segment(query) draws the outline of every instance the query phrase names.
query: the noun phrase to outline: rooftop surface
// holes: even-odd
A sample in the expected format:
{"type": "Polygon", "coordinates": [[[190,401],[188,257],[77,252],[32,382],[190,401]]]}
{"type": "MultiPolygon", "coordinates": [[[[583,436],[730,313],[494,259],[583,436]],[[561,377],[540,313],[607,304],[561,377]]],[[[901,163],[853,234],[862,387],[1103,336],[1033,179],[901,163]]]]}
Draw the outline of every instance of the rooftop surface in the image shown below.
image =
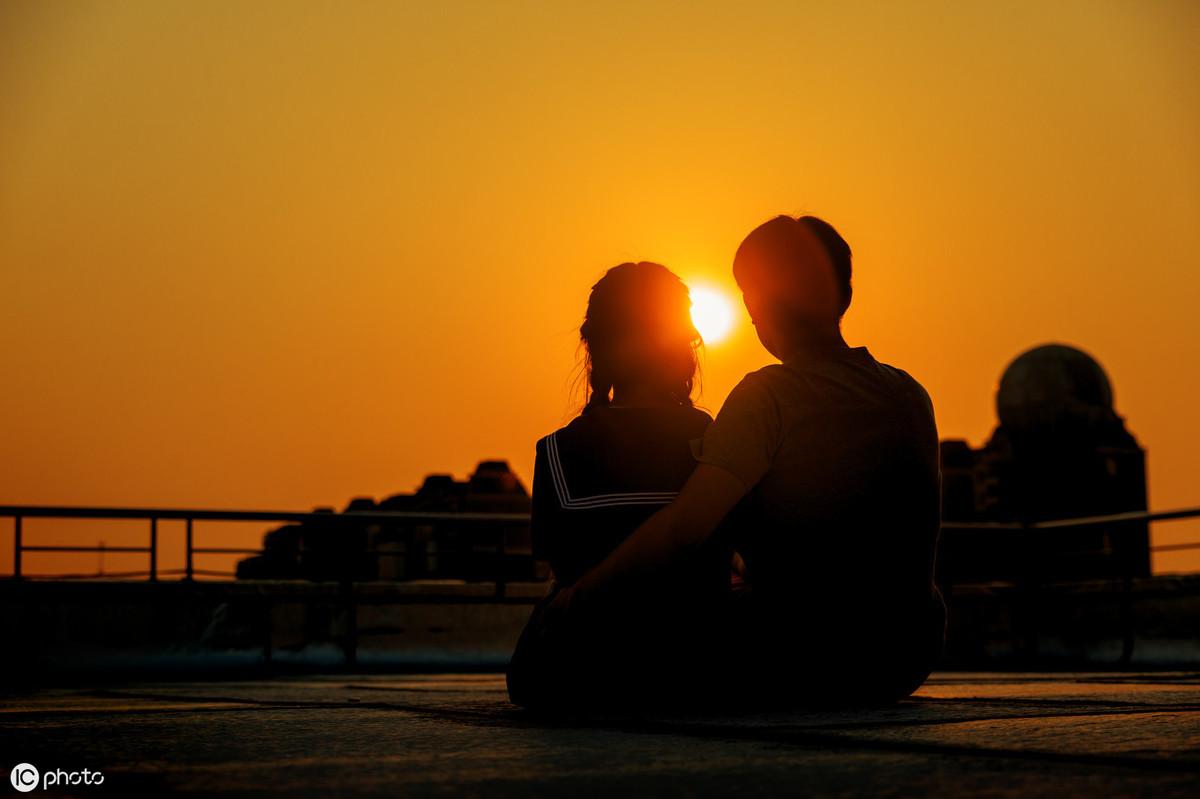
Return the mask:
{"type": "Polygon", "coordinates": [[[924,793],[946,796],[1117,795],[1200,796],[1200,673],[1170,673],[938,673],[913,698],[891,708],[850,712],[795,712],[725,717],[662,715],[557,723],[536,719],[508,704],[500,675],[319,676],[231,682],[141,683],[100,688],[8,689],[0,698],[0,749],[4,774],[23,761],[43,771],[101,770],[105,785],[72,787],[72,796],[148,794],[256,796],[331,795],[350,797],[428,795],[778,795],[782,793],[902,796],[924,793]]]}

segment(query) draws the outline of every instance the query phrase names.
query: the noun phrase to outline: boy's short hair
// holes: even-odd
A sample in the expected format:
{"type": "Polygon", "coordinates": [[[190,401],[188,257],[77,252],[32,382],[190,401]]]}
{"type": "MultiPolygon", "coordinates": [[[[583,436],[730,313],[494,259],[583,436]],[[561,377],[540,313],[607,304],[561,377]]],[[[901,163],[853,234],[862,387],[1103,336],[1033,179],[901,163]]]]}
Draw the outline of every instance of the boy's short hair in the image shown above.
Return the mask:
{"type": "Polygon", "coordinates": [[[796,321],[840,319],[850,305],[852,294],[851,277],[852,267],[850,246],[830,224],[814,216],[793,217],[781,215],[758,226],[743,241],[735,255],[733,269],[735,278],[744,293],[762,297],[796,321]]]}

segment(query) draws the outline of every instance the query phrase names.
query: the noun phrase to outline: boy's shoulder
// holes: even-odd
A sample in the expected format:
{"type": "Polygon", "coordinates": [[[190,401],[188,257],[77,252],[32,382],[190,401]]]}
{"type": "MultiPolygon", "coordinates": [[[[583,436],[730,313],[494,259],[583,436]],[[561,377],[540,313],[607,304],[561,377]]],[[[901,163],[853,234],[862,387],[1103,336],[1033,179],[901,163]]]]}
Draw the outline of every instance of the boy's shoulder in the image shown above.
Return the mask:
{"type": "Polygon", "coordinates": [[[755,370],[746,373],[733,389],[734,392],[743,393],[758,391],[765,391],[769,392],[778,387],[787,383],[791,380],[786,366],[782,363],[772,363],[755,370]]]}
{"type": "Polygon", "coordinates": [[[784,364],[779,362],[769,364],[758,369],[749,372],[738,382],[764,383],[768,384],[784,377],[787,370],[784,364]]]}
{"type": "Polygon", "coordinates": [[[864,370],[873,377],[863,385],[875,385],[877,389],[893,396],[910,396],[925,406],[931,406],[931,401],[925,387],[904,369],[878,360],[864,347],[857,347],[846,351],[841,358],[790,361],[785,363],[773,363],[746,374],[734,390],[744,394],[760,393],[777,396],[781,393],[791,396],[797,390],[797,378],[805,382],[810,375],[819,375],[836,380],[844,380],[840,375],[845,370],[860,372],[864,370]]]}
{"type": "Polygon", "coordinates": [[[875,360],[877,367],[884,373],[888,375],[895,384],[907,390],[916,401],[932,410],[932,401],[928,392],[922,384],[907,371],[899,367],[875,360]]]}

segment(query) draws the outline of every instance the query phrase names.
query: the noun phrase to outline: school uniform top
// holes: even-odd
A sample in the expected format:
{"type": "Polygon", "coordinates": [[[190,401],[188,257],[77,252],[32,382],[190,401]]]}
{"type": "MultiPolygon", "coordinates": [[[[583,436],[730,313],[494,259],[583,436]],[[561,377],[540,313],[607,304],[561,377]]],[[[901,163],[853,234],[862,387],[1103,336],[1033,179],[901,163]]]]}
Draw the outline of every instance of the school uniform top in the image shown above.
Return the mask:
{"type": "Polygon", "coordinates": [[[646,519],[673,500],[696,466],[690,442],[699,439],[712,421],[708,414],[690,406],[632,407],[593,405],[566,426],[537,441],[531,528],[534,557],[548,561],[557,581],[568,586],[601,561],[646,519]]]}

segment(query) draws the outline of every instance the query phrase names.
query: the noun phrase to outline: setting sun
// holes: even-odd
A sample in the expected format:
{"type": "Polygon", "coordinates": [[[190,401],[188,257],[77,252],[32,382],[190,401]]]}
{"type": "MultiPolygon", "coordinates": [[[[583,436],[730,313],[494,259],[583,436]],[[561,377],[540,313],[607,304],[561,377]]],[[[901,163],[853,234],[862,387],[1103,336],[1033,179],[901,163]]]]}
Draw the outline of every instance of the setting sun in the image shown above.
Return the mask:
{"type": "Polygon", "coordinates": [[[691,313],[693,322],[705,343],[715,343],[725,338],[732,328],[734,316],[732,304],[724,294],[707,287],[697,287],[690,290],[692,302],[691,313]]]}

